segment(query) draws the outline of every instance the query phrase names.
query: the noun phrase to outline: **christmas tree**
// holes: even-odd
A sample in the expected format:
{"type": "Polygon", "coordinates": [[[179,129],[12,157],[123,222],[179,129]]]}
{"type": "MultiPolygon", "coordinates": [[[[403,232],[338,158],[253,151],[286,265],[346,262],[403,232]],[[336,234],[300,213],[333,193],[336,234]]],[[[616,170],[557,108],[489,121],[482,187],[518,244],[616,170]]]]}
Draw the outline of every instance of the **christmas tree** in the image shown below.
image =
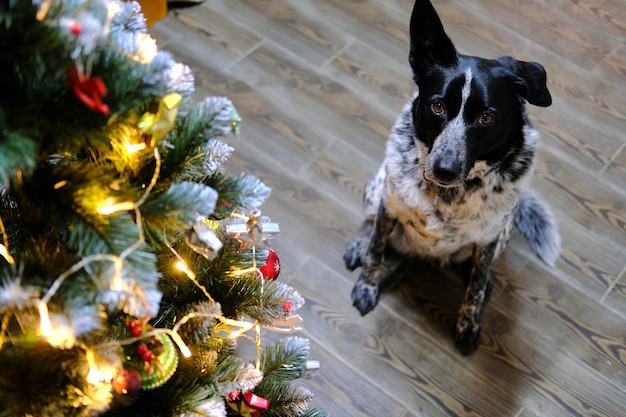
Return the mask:
{"type": "Polygon", "coordinates": [[[290,332],[301,322],[295,311],[305,302],[294,289],[276,279],[281,266],[269,243],[280,227],[259,211],[271,190],[258,179],[244,174],[228,175],[223,167],[242,122],[228,98],[212,97],[193,103],[194,80],[190,69],[157,48],[147,31],[138,3],[103,0],[0,0],[0,236],[0,416],[326,416],[324,411],[310,406],[312,394],[294,380],[317,366],[308,360],[308,340],[287,334],[268,344],[261,335],[268,331],[290,332]],[[252,345],[253,357],[243,357],[240,345],[252,345]]]}

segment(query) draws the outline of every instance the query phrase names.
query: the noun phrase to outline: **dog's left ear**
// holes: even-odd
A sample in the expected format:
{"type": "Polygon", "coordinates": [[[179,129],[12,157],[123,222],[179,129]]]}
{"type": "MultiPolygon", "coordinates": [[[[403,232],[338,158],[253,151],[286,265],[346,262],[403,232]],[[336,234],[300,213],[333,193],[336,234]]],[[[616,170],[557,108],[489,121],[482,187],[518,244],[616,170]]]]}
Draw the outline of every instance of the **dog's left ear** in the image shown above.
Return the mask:
{"type": "Polygon", "coordinates": [[[547,87],[547,77],[545,69],[541,64],[534,62],[529,62],[519,61],[511,57],[502,57],[498,59],[501,64],[518,77],[518,94],[531,104],[543,107],[549,107],[552,103],[552,99],[549,91],[547,87]]]}
{"type": "Polygon", "coordinates": [[[445,32],[441,21],[433,6],[429,0],[416,0],[413,9],[410,22],[410,45],[409,62],[414,73],[414,80],[417,81],[427,68],[433,65],[439,65],[445,67],[455,66],[458,61],[457,52],[452,42],[445,32]]]}

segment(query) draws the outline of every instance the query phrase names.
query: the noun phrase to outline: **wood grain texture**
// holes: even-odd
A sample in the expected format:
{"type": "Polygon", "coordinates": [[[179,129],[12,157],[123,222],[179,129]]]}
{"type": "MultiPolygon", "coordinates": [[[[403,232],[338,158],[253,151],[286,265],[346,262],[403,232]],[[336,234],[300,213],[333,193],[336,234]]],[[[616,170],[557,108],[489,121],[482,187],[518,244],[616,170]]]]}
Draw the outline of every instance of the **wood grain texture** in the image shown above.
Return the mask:
{"type": "Polygon", "coordinates": [[[311,359],[321,360],[321,369],[302,382],[315,393],[315,403],[339,417],[481,416],[485,417],[626,416],[626,6],[622,0],[433,0],[448,33],[462,53],[492,57],[507,55],[544,64],[554,102],[550,108],[529,108],[531,120],[543,136],[533,187],[552,205],[563,239],[562,255],[553,270],[534,257],[527,242],[517,234],[492,268],[496,285],[483,315],[483,333],[479,350],[469,357],[459,355],[451,334],[465,286],[457,268],[443,269],[413,261],[386,283],[378,308],[363,318],[351,305],[350,292],[358,273],[345,270],[342,258],[345,245],[357,233],[363,217],[362,196],[364,184],[382,160],[388,131],[414,88],[408,63],[408,25],[412,0],[225,0],[169,10],[168,17],[149,29],[161,47],[192,68],[196,81],[195,100],[212,94],[230,97],[243,119],[240,139],[228,141],[236,150],[226,170],[254,174],[272,188],[272,195],[262,208],[283,230],[271,243],[283,262],[280,279],[294,286],[307,300],[300,312],[304,320],[304,336],[312,341],[311,359]]]}

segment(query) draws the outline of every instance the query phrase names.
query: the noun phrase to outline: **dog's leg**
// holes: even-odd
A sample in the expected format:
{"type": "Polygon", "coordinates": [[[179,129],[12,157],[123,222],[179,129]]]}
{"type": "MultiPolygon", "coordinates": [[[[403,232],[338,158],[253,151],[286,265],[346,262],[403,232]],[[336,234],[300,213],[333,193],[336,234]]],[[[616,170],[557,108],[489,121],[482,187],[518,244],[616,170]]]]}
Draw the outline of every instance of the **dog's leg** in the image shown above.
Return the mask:
{"type": "Polygon", "coordinates": [[[461,306],[456,327],[456,344],[464,355],[472,353],[478,346],[481,332],[480,321],[480,315],[485,304],[489,297],[493,285],[490,273],[490,267],[496,250],[497,240],[485,246],[475,245],[473,252],[472,260],[473,266],[464,300],[461,306]]]}
{"type": "Polygon", "coordinates": [[[375,175],[370,178],[366,183],[364,191],[363,200],[367,217],[364,222],[359,236],[347,244],[344,256],[344,261],[347,269],[351,271],[362,265],[370,243],[374,229],[374,224],[382,200],[384,185],[386,174],[386,164],[383,162],[375,175]]]}
{"type": "Polygon", "coordinates": [[[363,268],[359,277],[352,291],[353,304],[363,316],[376,306],[378,300],[380,282],[395,270],[397,262],[393,262],[394,265],[388,265],[383,261],[383,257],[389,237],[391,231],[396,221],[389,218],[383,203],[381,202],[376,216],[374,220],[373,228],[366,253],[361,258],[363,268]]]}
{"type": "Polygon", "coordinates": [[[369,244],[371,240],[374,228],[374,218],[368,218],[363,224],[361,232],[358,237],[349,242],[346,246],[346,249],[343,258],[347,269],[351,271],[355,269],[363,264],[363,260],[366,254],[369,244]]]}

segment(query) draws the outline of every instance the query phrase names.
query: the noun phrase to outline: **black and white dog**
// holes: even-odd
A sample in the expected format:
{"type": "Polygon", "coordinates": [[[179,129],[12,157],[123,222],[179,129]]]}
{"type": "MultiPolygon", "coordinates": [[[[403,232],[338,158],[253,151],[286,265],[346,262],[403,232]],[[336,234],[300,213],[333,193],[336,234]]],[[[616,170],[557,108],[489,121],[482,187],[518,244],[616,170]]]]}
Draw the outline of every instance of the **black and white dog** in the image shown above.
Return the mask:
{"type": "Polygon", "coordinates": [[[429,0],[416,0],[410,22],[410,64],[419,90],[405,106],[393,128],[387,143],[386,156],[378,172],[367,182],[364,197],[367,216],[360,235],[347,245],[344,261],[350,271],[362,265],[362,270],[352,292],[354,306],[364,315],[373,309],[378,301],[380,282],[396,269],[400,261],[418,256],[444,264],[471,259],[472,265],[469,281],[456,326],[456,344],[465,355],[473,352],[478,346],[481,330],[479,321],[481,312],[491,290],[490,268],[492,261],[505,247],[514,225],[527,237],[533,250],[549,265],[554,266],[560,252],[560,237],[550,209],[528,187],[532,175],[540,134],[530,126],[524,108],[525,102],[544,107],[551,105],[551,96],[546,85],[546,72],[540,64],[503,57],[493,60],[458,54],[429,0]]]}

